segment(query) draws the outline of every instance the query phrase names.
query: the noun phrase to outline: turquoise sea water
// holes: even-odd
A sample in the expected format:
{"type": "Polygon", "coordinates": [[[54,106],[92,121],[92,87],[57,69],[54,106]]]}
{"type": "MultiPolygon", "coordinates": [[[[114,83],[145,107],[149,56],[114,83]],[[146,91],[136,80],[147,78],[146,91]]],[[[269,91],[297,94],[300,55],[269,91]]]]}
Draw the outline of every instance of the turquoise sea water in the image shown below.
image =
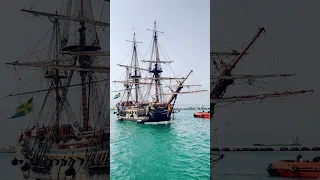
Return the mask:
{"type": "MultiPolygon", "coordinates": [[[[221,162],[214,167],[213,175],[212,180],[292,180],[289,178],[281,178],[269,177],[266,171],[267,165],[281,159],[294,159],[297,154],[302,154],[305,159],[311,159],[316,156],[320,156],[320,152],[225,152],[226,156],[221,162]]],[[[156,178],[152,178],[152,172],[147,171],[146,173],[142,173],[142,170],[138,168],[138,164],[144,162],[144,163],[150,160],[150,158],[142,158],[142,160],[136,165],[129,167],[125,165],[132,164],[132,162],[128,162],[121,167],[120,163],[116,169],[115,164],[111,164],[112,175],[111,179],[120,179],[118,180],[127,179],[134,179],[133,176],[137,179],[143,178],[148,179],[158,179],[156,178]],[[132,169],[127,171],[128,172],[123,173],[127,169],[132,169]],[[133,169],[139,169],[135,173],[133,169]],[[122,171],[113,172],[120,169],[122,171]],[[121,172],[126,176],[121,176],[121,172]]],[[[10,161],[14,158],[15,154],[4,154],[0,153],[0,180],[23,180],[21,173],[18,168],[14,167],[10,165],[10,161]]],[[[180,167],[190,167],[185,170],[178,170],[177,176],[172,176],[173,178],[179,176],[175,179],[180,179],[179,175],[181,175],[181,179],[185,179],[185,177],[189,177],[189,179],[210,179],[203,173],[204,177],[197,175],[199,176],[190,177],[184,174],[188,173],[187,169],[193,168],[192,163],[187,163],[189,164],[184,164],[180,167]]],[[[172,170],[170,173],[164,172],[164,170],[169,168],[164,168],[156,173],[156,175],[163,174],[159,179],[169,179],[169,175],[175,174],[172,170]]],[[[154,166],[156,167],[160,166],[154,160],[151,165],[146,167],[154,166]]],[[[123,160],[124,157],[119,156],[119,160],[123,160]]],[[[115,159],[112,158],[114,162],[115,159]]]]}
{"type": "Polygon", "coordinates": [[[118,121],[111,110],[111,120],[110,124],[111,134],[111,179],[114,180],[198,180],[210,180],[210,124],[209,120],[193,118],[193,113],[197,111],[186,110],[175,114],[175,118],[170,125],[150,125],[138,124],[134,122],[122,121],[118,121]]]}
{"type": "MultiPolygon", "coordinates": [[[[176,119],[172,120],[172,125],[145,125],[132,122],[125,122],[117,121],[113,113],[111,116],[111,180],[202,180],[210,180],[210,154],[209,150],[210,144],[210,133],[209,120],[197,119],[192,116],[195,111],[185,110],[176,114],[176,119]]],[[[23,178],[19,168],[11,165],[11,161],[15,156],[15,154],[6,154],[0,153],[0,180],[22,180],[23,178]]]]}

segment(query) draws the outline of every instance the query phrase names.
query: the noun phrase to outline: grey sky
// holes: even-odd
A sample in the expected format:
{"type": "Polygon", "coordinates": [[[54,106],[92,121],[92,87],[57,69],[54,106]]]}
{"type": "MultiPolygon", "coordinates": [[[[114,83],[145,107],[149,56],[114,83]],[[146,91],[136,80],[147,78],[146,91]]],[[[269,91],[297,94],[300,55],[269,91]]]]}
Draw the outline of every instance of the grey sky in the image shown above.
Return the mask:
{"type": "MultiPolygon", "coordinates": [[[[268,1],[240,0],[241,4],[246,8],[255,21],[265,27],[269,44],[271,44],[276,59],[271,61],[274,73],[278,73],[278,67],[282,73],[294,73],[298,75],[290,78],[286,82],[287,87],[302,89],[316,89],[315,93],[309,99],[302,101],[308,97],[308,95],[282,100],[273,100],[270,102],[263,103],[254,108],[258,103],[247,105],[241,103],[237,103],[230,107],[217,108],[215,113],[214,128],[220,128],[219,135],[219,146],[242,145],[249,145],[253,143],[287,143],[293,137],[300,137],[302,143],[313,145],[320,144],[317,138],[320,115],[319,110],[319,85],[317,71],[319,73],[318,50],[320,26],[317,22],[320,15],[318,9],[320,2],[316,0],[303,1],[299,0],[292,0],[280,1],[272,0],[268,1]]],[[[216,0],[211,2],[211,41],[217,41],[216,36],[217,36],[229,45],[238,50],[242,50],[244,44],[257,32],[257,27],[236,0],[216,0]]],[[[264,36],[260,38],[251,50],[249,55],[241,61],[235,72],[247,74],[270,73],[269,63],[264,36]]],[[[253,87],[248,87],[236,86],[229,89],[227,96],[253,93],[266,92],[253,87]]],[[[217,48],[214,50],[223,50],[216,44],[211,44],[212,48],[217,48]]],[[[213,135],[212,137],[212,145],[215,145],[213,135]]]]}
{"type": "MultiPolygon", "coordinates": [[[[133,1],[123,0],[111,1],[111,81],[119,80],[125,69],[117,66],[118,63],[129,63],[130,56],[123,61],[127,52],[129,51],[132,45],[125,40],[132,40],[133,31],[130,30],[135,27],[137,41],[142,41],[143,43],[137,45],[141,55],[145,55],[149,48],[152,37],[152,32],[146,30],[146,28],[152,29],[155,19],[161,31],[165,31],[163,35],[159,35],[159,42],[164,48],[169,55],[170,59],[174,61],[171,66],[177,76],[183,77],[187,75],[190,70],[195,70],[186,84],[200,84],[204,86],[197,89],[209,89],[209,51],[210,45],[209,16],[210,12],[209,0],[196,1],[192,0],[177,0],[173,1],[167,0],[159,1],[139,0],[133,1]]],[[[180,95],[177,100],[178,104],[188,104],[209,105],[209,92],[200,93],[184,95],[180,95]]],[[[111,83],[111,91],[122,89],[122,85],[111,83]]],[[[111,100],[111,107],[115,105],[116,100],[111,100]]],[[[111,99],[117,93],[111,92],[111,99]]],[[[190,91],[187,88],[182,91],[190,91]]],[[[147,55],[146,59],[151,58],[147,55]]]]}
{"type": "Polygon", "coordinates": [[[15,111],[14,110],[17,106],[19,102],[16,98],[3,98],[12,92],[16,89],[16,78],[13,70],[12,70],[3,64],[7,62],[12,62],[18,59],[26,53],[39,39],[38,35],[41,34],[48,29],[43,20],[37,23],[34,19],[23,15],[20,11],[20,9],[28,7],[29,2],[25,1],[14,2],[12,1],[1,1],[0,7],[2,12],[1,21],[5,23],[7,28],[1,28],[1,38],[3,43],[1,45],[1,53],[3,58],[1,58],[1,77],[2,87],[0,91],[1,97],[1,107],[0,111],[1,115],[0,138],[0,146],[4,146],[11,145],[16,140],[17,136],[20,131],[20,127],[29,124],[25,119],[7,120],[7,118],[13,115],[15,111]],[[32,24],[38,24],[36,29],[30,25],[32,24]]]}

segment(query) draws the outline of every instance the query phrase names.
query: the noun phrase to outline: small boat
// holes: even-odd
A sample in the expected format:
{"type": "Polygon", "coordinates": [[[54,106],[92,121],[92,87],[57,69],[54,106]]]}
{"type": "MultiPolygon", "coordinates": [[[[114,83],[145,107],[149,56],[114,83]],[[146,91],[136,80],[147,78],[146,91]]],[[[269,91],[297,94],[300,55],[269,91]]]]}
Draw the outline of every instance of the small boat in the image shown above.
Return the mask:
{"type": "Polygon", "coordinates": [[[282,160],[277,162],[273,164],[269,164],[269,165],[266,169],[270,176],[280,177],[301,178],[316,179],[320,177],[320,157],[316,157],[311,161],[308,160],[302,161],[302,156],[298,155],[296,160],[282,160]]]}
{"type": "Polygon", "coordinates": [[[192,115],[196,118],[203,118],[210,119],[210,111],[206,112],[204,111],[202,112],[197,112],[192,115]]]}

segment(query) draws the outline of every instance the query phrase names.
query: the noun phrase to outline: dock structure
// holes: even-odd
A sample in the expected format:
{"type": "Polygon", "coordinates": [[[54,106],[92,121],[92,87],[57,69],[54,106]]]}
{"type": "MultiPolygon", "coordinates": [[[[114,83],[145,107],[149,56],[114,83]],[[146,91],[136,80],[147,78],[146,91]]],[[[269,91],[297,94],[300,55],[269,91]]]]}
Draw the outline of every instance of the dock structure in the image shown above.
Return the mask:
{"type": "Polygon", "coordinates": [[[255,151],[320,151],[320,147],[308,147],[305,146],[301,147],[235,147],[233,148],[225,147],[218,149],[220,148],[211,148],[211,151],[219,151],[232,152],[255,151]]]}

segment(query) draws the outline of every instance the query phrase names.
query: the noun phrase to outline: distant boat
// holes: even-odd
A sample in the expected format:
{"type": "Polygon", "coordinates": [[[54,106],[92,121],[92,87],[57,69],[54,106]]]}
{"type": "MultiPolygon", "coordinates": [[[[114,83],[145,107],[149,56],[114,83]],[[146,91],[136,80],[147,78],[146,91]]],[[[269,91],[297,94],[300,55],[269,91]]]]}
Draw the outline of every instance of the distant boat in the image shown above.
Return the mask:
{"type": "Polygon", "coordinates": [[[253,146],[302,146],[302,145],[297,137],[296,139],[292,139],[289,144],[253,144],[253,146]]]}
{"type": "Polygon", "coordinates": [[[210,119],[210,111],[205,112],[205,111],[201,112],[197,112],[192,115],[196,118],[203,118],[210,119]]]}

